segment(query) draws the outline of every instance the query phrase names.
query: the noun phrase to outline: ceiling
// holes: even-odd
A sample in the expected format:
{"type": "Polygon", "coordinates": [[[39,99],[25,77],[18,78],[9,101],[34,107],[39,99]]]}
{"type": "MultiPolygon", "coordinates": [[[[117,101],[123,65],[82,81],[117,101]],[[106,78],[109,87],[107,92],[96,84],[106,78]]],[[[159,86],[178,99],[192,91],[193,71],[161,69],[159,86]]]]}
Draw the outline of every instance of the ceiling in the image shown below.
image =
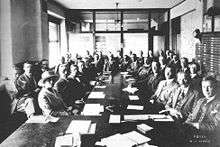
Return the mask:
{"type": "Polygon", "coordinates": [[[118,2],[119,3],[118,8],[121,9],[139,9],[158,8],[170,8],[185,0],[53,0],[59,3],[65,7],[69,9],[115,9],[116,7],[116,2],[118,2]]]}

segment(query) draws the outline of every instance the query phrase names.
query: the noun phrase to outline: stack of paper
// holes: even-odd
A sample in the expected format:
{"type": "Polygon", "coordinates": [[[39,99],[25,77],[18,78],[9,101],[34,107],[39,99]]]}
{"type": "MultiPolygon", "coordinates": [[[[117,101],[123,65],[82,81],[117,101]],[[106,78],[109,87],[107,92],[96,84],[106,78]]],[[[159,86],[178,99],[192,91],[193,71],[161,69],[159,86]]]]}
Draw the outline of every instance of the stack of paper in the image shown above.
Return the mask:
{"type": "Polygon", "coordinates": [[[135,87],[132,87],[128,86],[128,87],[123,89],[123,91],[133,94],[137,91],[139,90],[135,87]]]}
{"type": "Polygon", "coordinates": [[[121,118],[120,115],[110,115],[109,122],[110,123],[120,123],[121,122],[121,118]]]}
{"type": "Polygon", "coordinates": [[[89,131],[91,126],[91,120],[73,120],[68,127],[66,131],[67,134],[78,134],[76,133],[84,134],[88,134],[89,131]]]}
{"type": "Polygon", "coordinates": [[[105,96],[104,92],[91,92],[88,98],[89,99],[104,99],[105,97],[105,96]]]}
{"type": "Polygon", "coordinates": [[[130,132],[125,134],[116,134],[106,138],[101,139],[101,142],[97,142],[96,145],[98,145],[110,147],[119,147],[117,146],[126,147],[130,147],[140,144],[146,143],[151,140],[150,138],[146,137],[135,131],[130,132]]]}
{"type": "Polygon", "coordinates": [[[138,130],[143,133],[145,134],[147,132],[153,129],[153,128],[145,124],[141,124],[137,125],[137,130],[138,130]]]}
{"type": "Polygon", "coordinates": [[[103,106],[99,104],[86,104],[84,107],[83,111],[81,113],[82,115],[95,116],[100,116],[101,114],[99,113],[104,112],[104,106],[103,106]]]}
{"type": "Polygon", "coordinates": [[[55,146],[56,147],[71,146],[73,146],[74,138],[73,140],[73,135],[71,134],[67,134],[69,135],[60,136],[56,137],[55,146]]]}
{"type": "Polygon", "coordinates": [[[145,108],[143,106],[139,105],[129,105],[128,104],[127,109],[134,110],[143,110],[145,108]]]}
{"type": "Polygon", "coordinates": [[[139,97],[136,95],[129,95],[129,100],[133,101],[134,100],[139,100],[139,97]]]}

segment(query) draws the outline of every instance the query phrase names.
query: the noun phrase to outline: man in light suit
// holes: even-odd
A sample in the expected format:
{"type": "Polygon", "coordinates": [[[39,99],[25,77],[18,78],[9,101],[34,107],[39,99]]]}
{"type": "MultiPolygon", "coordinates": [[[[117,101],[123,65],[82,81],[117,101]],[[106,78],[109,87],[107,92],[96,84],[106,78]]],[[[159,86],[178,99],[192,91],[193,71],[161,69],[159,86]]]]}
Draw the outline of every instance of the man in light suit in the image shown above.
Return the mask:
{"type": "Polygon", "coordinates": [[[190,84],[190,76],[188,73],[184,72],[179,72],[177,75],[177,80],[179,84],[179,88],[175,91],[174,90],[173,95],[171,95],[168,101],[166,106],[165,106],[167,111],[169,112],[171,116],[175,117],[176,119],[181,121],[185,121],[188,115],[192,112],[193,106],[194,106],[198,99],[198,91],[194,90],[192,86],[190,84]]]}

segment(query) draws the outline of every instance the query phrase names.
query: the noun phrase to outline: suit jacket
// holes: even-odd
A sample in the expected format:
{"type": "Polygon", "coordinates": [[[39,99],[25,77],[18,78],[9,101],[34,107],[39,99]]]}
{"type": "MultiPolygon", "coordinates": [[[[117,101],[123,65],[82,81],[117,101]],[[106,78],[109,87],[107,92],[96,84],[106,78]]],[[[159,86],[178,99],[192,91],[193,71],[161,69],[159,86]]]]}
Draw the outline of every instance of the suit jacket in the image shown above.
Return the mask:
{"type": "Polygon", "coordinates": [[[54,85],[54,89],[58,92],[65,103],[67,104],[68,94],[69,96],[68,91],[68,80],[66,79],[60,78],[54,85]]]}
{"type": "Polygon", "coordinates": [[[59,112],[62,112],[66,110],[66,107],[63,101],[60,97],[59,93],[55,92],[57,91],[53,89],[50,91],[48,89],[44,88],[42,88],[39,94],[38,99],[39,105],[43,113],[43,114],[48,115],[54,115],[54,116],[58,115],[59,112]]]}
{"type": "Polygon", "coordinates": [[[167,101],[168,101],[171,94],[179,87],[177,83],[173,80],[175,79],[171,79],[172,81],[168,83],[168,82],[169,81],[165,80],[160,81],[160,82],[155,93],[154,92],[153,98],[156,99],[157,102],[166,105],[167,101]]]}
{"type": "Polygon", "coordinates": [[[24,72],[23,74],[19,76],[17,80],[15,82],[16,87],[18,91],[18,95],[22,97],[22,96],[26,96],[35,97],[37,96],[34,90],[36,90],[38,87],[37,83],[34,76],[30,77],[32,78],[28,77],[24,72]]]}
{"type": "Polygon", "coordinates": [[[212,132],[219,128],[220,118],[220,103],[219,94],[218,96],[216,95],[214,99],[211,101],[207,103],[206,100],[206,98],[202,98],[198,100],[198,101],[194,107],[192,112],[189,116],[186,121],[186,123],[199,123],[199,130],[210,132],[212,132]]]}
{"type": "Polygon", "coordinates": [[[170,98],[168,102],[167,103],[168,106],[177,110],[180,111],[183,116],[183,120],[185,120],[192,111],[195,104],[198,100],[198,93],[199,95],[198,91],[195,90],[191,87],[190,86],[186,94],[182,98],[181,94],[181,90],[182,91],[180,87],[173,93],[173,94],[170,98]]]}

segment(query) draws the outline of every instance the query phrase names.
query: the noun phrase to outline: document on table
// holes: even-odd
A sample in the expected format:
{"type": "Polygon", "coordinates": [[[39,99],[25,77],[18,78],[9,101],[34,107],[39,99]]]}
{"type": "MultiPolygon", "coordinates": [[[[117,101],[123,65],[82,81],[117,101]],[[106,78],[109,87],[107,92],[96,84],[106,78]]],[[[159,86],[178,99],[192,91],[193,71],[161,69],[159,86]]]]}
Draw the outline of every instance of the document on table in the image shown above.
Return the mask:
{"type": "Polygon", "coordinates": [[[151,119],[160,119],[167,118],[167,115],[163,114],[148,114],[148,118],[151,119]]]}
{"type": "Polygon", "coordinates": [[[109,122],[110,123],[120,123],[121,121],[121,116],[119,115],[110,115],[109,122]]]}
{"type": "Polygon", "coordinates": [[[134,110],[143,110],[145,108],[143,106],[139,105],[129,105],[128,104],[127,109],[134,110]]]}
{"type": "Polygon", "coordinates": [[[145,134],[147,132],[153,129],[152,127],[145,124],[139,124],[138,126],[137,124],[137,129],[143,133],[145,134]]]}
{"type": "Polygon", "coordinates": [[[141,115],[124,115],[124,120],[126,121],[130,121],[143,120],[147,120],[149,118],[148,115],[144,114],[139,114],[141,115]]]}
{"type": "Polygon", "coordinates": [[[90,130],[89,128],[88,134],[95,134],[96,128],[96,123],[91,123],[90,130]]]}
{"type": "Polygon", "coordinates": [[[95,116],[100,116],[101,114],[99,113],[104,112],[104,106],[99,104],[85,104],[83,111],[81,113],[82,115],[95,116]]]}
{"type": "Polygon", "coordinates": [[[131,86],[124,88],[123,91],[134,94],[137,90],[138,91],[139,90],[135,87],[129,87],[131,86]]]}
{"type": "Polygon", "coordinates": [[[91,92],[88,98],[89,99],[104,99],[105,97],[105,96],[104,92],[91,92]]]}
{"type": "Polygon", "coordinates": [[[98,144],[104,145],[108,147],[118,147],[120,145],[122,147],[131,147],[135,145],[137,143],[133,141],[126,137],[121,134],[116,134],[111,136],[110,136],[106,138],[101,139],[101,142],[97,143],[96,142],[96,146],[98,144]]]}
{"type": "Polygon", "coordinates": [[[151,139],[135,131],[130,131],[132,132],[129,132],[125,134],[122,135],[124,136],[135,142],[137,143],[135,144],[142,144],[147,142],[151,140],[151,139]]]}
{"type": "Polygon", "coordinates": [[[103,89],[107,87],[104,85],[102,86],[98,85],[94,87],[96,88],[103,89]]]}
{"type": "Polygon", "coordinates": [[[154,121],[161,122],[173,122],[174,121],[172,117],[168,115],[169,116],[167,116],[163,118],[158,118],[154,119],[154,121]]]}
{"type": "Polygon", "coordinates": [[[136,95],[129,95],[129,100],[139,100],[139,97],[136,95]]]}
{"type": "Polygon", "coordinates": [[[60,136],[56,137],[55,146],[56,147],[71,146],[73,146],[73,141],[74,143],[73,139],[73,135],[71,134],[66,134],[68,135],[60,136]]]}
{"type": "Polygon", "coordinates": [[[88,134],[89,130],[91,126],[91,120],[75,120],[71,121],[71,122],[66,131],[67,134],[73,134],[77,133],[84,134],[88,134]]]}

